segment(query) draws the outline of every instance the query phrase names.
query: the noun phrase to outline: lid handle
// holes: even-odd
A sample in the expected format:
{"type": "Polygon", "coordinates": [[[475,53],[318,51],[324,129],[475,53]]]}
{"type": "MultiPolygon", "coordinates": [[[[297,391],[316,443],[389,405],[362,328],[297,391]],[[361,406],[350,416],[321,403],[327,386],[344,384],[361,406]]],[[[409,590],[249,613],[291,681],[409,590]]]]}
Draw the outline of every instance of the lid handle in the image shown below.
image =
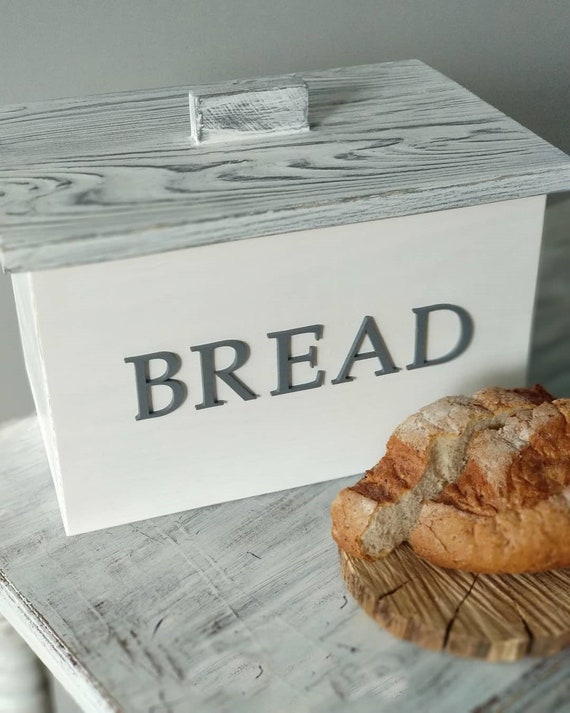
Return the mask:
{"type": "Polygon", "coordinates": [[[308,88],[306,82],[298,75],[287,75],[280,77],[264,79],[238,80],[194,88],[189,91],[189,100],[191,131],[191,139],[195,144],[203,145],[275,135],[297,133],[309,130],[308,117],[308,88]]]}

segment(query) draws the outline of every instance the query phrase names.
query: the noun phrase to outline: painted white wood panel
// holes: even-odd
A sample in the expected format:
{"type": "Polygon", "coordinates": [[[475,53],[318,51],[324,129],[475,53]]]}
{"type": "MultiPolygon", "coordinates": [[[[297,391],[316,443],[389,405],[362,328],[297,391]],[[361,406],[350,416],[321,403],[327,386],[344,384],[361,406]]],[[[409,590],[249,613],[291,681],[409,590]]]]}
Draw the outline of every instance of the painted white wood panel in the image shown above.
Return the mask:
{"type": "MultiPolygon", "coordinates": [[[[59,454],[57,481],[61,483],[68,533],[75,533],[208,504],[306,484],[363,471],[379,458],[391,429],[410,412],[445,393],[467,393],[489,383],[516,385],[524,382],[545,198],[527,199],[233,243],[102,264],[37,272],[31,277],[59,454]],[[445,364],[407,371],[414,354],[414,308],[449,302],[468,310],[476,323],[473,343],[460,357],[445,364]],[[183,365],[178,375],[188,386],[188,399],[177,411],[159,418],[138,422],[133,364],[124,364],[124,358],[164,350],[179,353],[183,365]],[[202,399],[200,359],[191,346],[224,339],[242,339],[251,347],[251,357],[237,373],[259,398],[244,401],[222,383],[218,393],[228,402],[220,407],[196,410],[202,399]],[[315,369],[304,363],[293,365],[295,383],[313,380],[317,368],[326,371],[323,387],[271,397],[276,385],[276,346],[266,333],[321,323],[324,337],[316,343],[310,334],[293,338],[294,353],[304,354],[312,343],[319,352],[315,369]],[[359,361],[353,368],[354,381],[333,385],[365,314],[374,316],[399,372],[375,377],[378,359],[359,361]]],[[[455,315],[435,314],[430,329],[429,354],[439,356],[450,350],[458,339],[455,315]]],[[[221,352],[219,361],[231,360],[234,355],[221,352]]]]}
{"type": "MultiPolygon", "coordinates": [[[[13,276],[12,283],[23,351],[25,360],[26,370],[31,389],[35,407],[39,422],[52,474],[55,480],[59,477],[59,468],[55,429],[51,411],[50,399],[44,361],[44,352],[39,333],[36,304],[31,275],[27,272],[13,276]]],[[[57,485],[58,498],[63,494],[60,481],[57,485]]]]}
{"type": "Polygon", "coordinates": [[[309,89],[310,133],[264,140],[259,143],[195,147],[190,142],[187,88],[163,89],[7,107],[0,111],[0,228],[3,264],[10,271],[30,270],[154,253],[190,246],[479,204],[570,189],[570,158],[449,79],[419,61],[408,61],[304,73],[309,89]]]}

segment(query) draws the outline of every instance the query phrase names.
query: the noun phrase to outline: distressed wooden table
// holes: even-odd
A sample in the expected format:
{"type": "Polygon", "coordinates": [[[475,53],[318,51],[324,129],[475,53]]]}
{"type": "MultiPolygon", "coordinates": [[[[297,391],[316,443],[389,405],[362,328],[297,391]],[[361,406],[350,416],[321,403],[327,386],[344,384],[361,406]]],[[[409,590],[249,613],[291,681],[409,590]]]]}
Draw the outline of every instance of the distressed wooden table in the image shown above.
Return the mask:
{"type": "MultiPolygon", "coordinates": [[[[340,576],[337,551],[329,535],[329,505],[337,491],[352,478],[216,506],[70,538],[64,535],[36,419],[31,418],[6,426],[0,433],[0,611],[85,710],[100,713],[187,713],[191,711],[343,711],[380,711],[456,713],[463,711],[557,712],[570,710],[570,649],[548,659],[528,659],[512,664],[479,663],[423,650],[386,634],[351,599],[340,576]]],[[[563,367],[570,340],[568,316],[570,308],[568,230],[557,230],[549,243],[548,220],[564,224],[556,202],[547,214],[546,246],[542,263],[531,375],[562,395],[570,395],[570,377],[563,367]]],[[[41,671],[10,629],[0,622],[0,637],[13,653],[0,658],[0,711],[35,713],[46,708],[41,671]]]]}

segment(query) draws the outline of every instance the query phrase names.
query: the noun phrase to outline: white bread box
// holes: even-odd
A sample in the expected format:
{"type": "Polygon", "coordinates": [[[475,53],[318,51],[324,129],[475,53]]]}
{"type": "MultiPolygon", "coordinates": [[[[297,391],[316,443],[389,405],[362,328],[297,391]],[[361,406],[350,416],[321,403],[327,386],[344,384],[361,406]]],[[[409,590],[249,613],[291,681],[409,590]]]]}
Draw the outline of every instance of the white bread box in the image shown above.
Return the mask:
{"type": "Polygon", "coordinates": [[[570,189],[570,159],[477,97],[417,60],[194,88],[174,88],[8,107],[0,112],[0,226],[3,266],[12,274],[28,373],[68,535],[361,472],[379,458],[392,428],[410,412],[441,395],[468,392],[487,384],[524,384],[546,193],[570,189]]]}

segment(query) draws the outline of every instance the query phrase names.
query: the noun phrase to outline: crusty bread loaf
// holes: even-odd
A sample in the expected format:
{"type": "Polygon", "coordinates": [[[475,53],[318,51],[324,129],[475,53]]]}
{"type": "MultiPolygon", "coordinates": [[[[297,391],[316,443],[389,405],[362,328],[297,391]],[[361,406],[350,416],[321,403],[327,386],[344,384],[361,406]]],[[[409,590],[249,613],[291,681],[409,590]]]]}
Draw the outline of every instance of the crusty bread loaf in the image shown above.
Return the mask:
{"type": "Polygon", "coordinates": [[[417,554],[438,565],[475,572],[528,572],[570,566],[570,400],[554,398],[539,385],[531,389],[486,388],[470,397],[446,397],[425,407],[405,420],[395,431],[388,442],[385,457],[355,485],[340,492],[332,506],[333,536],[339,546],[351,554],[368,559],[383,557],[403,541],[409,541],[417,554]]]}

